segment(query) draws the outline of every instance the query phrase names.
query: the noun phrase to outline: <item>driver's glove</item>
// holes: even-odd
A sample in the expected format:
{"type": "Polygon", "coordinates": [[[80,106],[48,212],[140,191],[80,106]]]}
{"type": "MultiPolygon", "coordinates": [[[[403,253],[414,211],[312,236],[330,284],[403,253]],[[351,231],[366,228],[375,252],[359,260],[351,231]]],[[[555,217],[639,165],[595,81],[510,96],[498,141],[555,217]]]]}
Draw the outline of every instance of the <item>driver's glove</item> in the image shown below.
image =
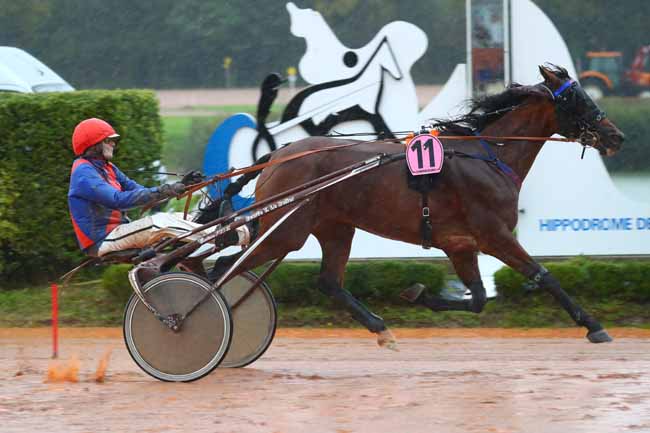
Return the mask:
{"type": "Polygon", "coordinates": [[[184,175],[180,182],[186,186],[188,186],[200,183],[204,181],[204,177],[200,171],[193,170],[188,173],[184,175]]]}
{"type": "Polygon", "coordinates": [[[186,192],[187,188],[182,182],[177,182],[172,184],[164,184],[157,188],[157,192],[154,192],[156,201],[157,200],[169,198],[177,198],[181,195],[186,192]]]}

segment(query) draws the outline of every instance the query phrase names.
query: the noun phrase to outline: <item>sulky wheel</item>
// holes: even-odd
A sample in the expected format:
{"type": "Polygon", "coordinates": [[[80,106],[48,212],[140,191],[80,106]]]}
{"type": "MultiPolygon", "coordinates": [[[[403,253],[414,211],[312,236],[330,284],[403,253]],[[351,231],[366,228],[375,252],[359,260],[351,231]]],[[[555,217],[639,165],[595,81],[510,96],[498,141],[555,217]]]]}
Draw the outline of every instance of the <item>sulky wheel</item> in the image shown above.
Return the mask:
{"type": "MultiPolygon", "coordinates": [[[[183,321],[179,331],[174,332],[151,313],[136,295],[132,295],[126,306],[124,320],[124,337],[128,351],[138,366],[150,375],[160,380],[189,382],[203,377],[219,365],[228,351],[232,335],[232,321],[229,306],[220,293],[214,292],[206,299],[183,321]]],[[[212,289],[211,284],[206,280],[194,274],[179,272],[172,272],[157,276],[142,287],[147,300],[163,317],[173,314],[183,315],[212,289]]]]}
{"type": "Polygon", "coordinates": [[[277,309],[275,301],[269,287],[263,282],[249,294],[246,295],[253,283],[258,278],[251,272],[245,272],[233,278],[221,288],[221,292],[228,302],[231,308],[233,323],[233,336],[230,348],[220,367],[228,367],[233,368],[246,366],[259,358],[269,347],[274,337],[277,323],[277,309]]]}

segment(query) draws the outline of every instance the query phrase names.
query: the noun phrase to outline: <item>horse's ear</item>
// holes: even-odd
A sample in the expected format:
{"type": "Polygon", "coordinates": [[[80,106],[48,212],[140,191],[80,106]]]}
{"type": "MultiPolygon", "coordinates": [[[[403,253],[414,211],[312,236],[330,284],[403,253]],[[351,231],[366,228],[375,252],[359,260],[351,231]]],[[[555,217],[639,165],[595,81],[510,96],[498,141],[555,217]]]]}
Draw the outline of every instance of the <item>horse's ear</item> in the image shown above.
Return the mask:
{"type": "Polygon", "coordinates": [[[542,65],[539,65],[539,70],[546,83],[549,83],[553,81],[551,80],[555,77],[551,71],[542,65]]]}
{"type": "Polygon", "coordinates": [[[554,86],[558,85],[561,81],[554,70],[540,64],[539,69],[540,73],[544,79],[544,80],[547,85],[554,86]]]}

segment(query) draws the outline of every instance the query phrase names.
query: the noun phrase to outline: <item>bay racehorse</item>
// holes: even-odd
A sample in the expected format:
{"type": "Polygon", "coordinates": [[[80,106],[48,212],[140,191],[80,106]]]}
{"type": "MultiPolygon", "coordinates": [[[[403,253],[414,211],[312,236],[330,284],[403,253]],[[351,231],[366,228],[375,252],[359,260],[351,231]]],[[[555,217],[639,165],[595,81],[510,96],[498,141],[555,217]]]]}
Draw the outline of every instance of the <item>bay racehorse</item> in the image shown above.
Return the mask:
{"type": "MultiPolygon", "coordinates": [[[[548,291],[578,324],[587,328],[587,338],[594,343],[612,341],[602,325],[572,300],[551,273],[533,259],[519,243],[513,232],[517,224],[519,190],[544,142],[522,140],[510,141],[501,146],[477,140],[445,141],[445,136],[482,134],[486,136],[549,137],[556,133],[572,139],[586,141],[604,155],[613,155],[621,146],[624,136],[564,69],[553,65],[539,66],[544,81],[535,85],[513,85],[500,94],[472,101],[472,110],[460,119],[438,122],[444,147],[464,156],[449,159],[426,195],[430,212],[429,238],[424,241],[445,252],[459,277],[471,293],[471,300],[447,300],[426,293],[422,286],[414,286],[401,294],[404,298],[435,311],[459,310],[480,313],[486,303],[486,294],[479,272],[477,257],[479,251],[497,258],[536,283],[539,288],[548,291]]],[[[374,314],[343,288],[343,276],[356,228],[387,238],[415,244],[422,244],[422,194],[407,187],[407,166],[402,160],[352,178],[318,193],[316,198],[292,215],[252,253],[239,270],[251,269],[302,247],[310,234],[314,235],[322,248],[322,261],[318,288],[343,306],[371,332],[377,333],[380,346],[395,348],[395,340],[382,318],[374,314]]],[[[314,154],[265,168],[257,183],[255,197],[259,201],[351,164],[381,153],[393,154],[404,150],[404,145],[395,141],[360,142],[345,148],[314,154]]],[[[272,153],[271,160],[312,149],[323,148],[344,143],[339,138],[311,137],[293,143],[272,153]]],[[[259,230],[261,234],[287,212],[288,208],[261,217],[259,230]]]]}

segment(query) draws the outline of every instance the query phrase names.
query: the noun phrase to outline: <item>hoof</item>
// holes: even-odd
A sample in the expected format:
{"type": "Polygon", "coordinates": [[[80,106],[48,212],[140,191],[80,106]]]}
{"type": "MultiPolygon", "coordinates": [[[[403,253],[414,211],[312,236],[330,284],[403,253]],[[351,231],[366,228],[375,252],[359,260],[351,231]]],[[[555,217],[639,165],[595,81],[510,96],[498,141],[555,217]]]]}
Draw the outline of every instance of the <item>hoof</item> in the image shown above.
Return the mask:
{"type": "Polygon", "coordinates": [[[426,288],[422,283],[416,283],[411,286],[400,293],[400,297],[412,303],[415,303],[419,297],[426,288]]]}
{"type": "Polygon", "coordinates": [[[604,329],[601,329],[601,330],[593,332],[588,333],[587,336],[588,340],[592,343],[602,343],[609,342],[613,341],[613,340],[604,329]]]}
{"type": "Polygon", "coordinates": [[[391,331],[387,329],[379,332],[377,338],[377,342],[380,347],[388,349],[394,351],[399,351],[397,347],[397,343],[395,338],[391,331]]]}

